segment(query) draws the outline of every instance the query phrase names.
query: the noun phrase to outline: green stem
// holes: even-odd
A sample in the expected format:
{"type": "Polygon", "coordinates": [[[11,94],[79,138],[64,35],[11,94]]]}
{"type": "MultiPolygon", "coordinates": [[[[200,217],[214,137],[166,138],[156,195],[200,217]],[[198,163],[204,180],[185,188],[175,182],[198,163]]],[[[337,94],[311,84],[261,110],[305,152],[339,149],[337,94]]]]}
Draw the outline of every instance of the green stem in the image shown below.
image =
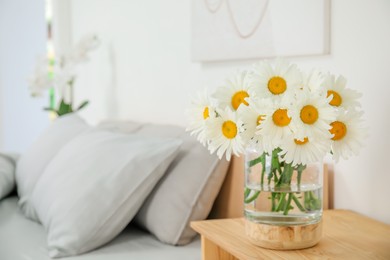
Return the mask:
{"type": "Polygon", "coordinates": [[[268,174],[267,178],[268,180],[268,185],[270,185],[273,175],[272,169],[268,174]]]}
{"type": "Polygon", "coordinates": [[[260,191],[256,191],[251,197],[244,199],[244,203],[248,204],[249,203],[250,203],[256,199],[257,199],[258,195],[259,197],[260,191]]]}
{"type": "MultiPolygon", "coordinates": [[[[272,179],[275,185],[275,188],[280,189],[280,193],[276,192],[271,192],[271,212],[277,212],[282,211],[284,215],[288,215],[289,211],[295,207],[291,206],[293,200],[296,205],[301,212],[306,212],[307,204],[318,205],[318,199],[314,198],[313,194],[308,194],[304,193],[304,201],[305,207],[301,204],[297,196],[293,193],[285,192],[284,188],[289,188],[291,184],[293,174],[296,169],[297,173],[297,177],[298,187],[300,187],[303,172],[307,166],[301,165],[293,167],[292,163],[287,163],[283,161],[279,161],[279,153],[281,149],[277,148],[272,151],[271,160],[271,168],[268,174],[268,184],[270,184],[272,179]]],[[[264,154],[252,161],[257,163],[261,162],[263,167],[261,175],[261,185],[263,185],[265,173],[265,163],[266,155],[264,154]]],[[[250,198],[246,199],[246,201],[252,201],[255,195],[257,199],[258,194],[254,193],[250,198]]]]}
{"type": "Polygon", "coordinates": [[[305,208],[308,210],[316,210],[321,208],[321,200],[312,192],[314,191],[307,191],[309,192],[305,192],[304,201],[305,208]]]}
{"type": "Polygon", "coordinates": [[[249,188],[245,187],[244,194],[244,198],[246,199],[249,195],[251,191],[249,188]]]}
{"type": "Polygon", "coordinates": [[[271,196],[271,211],[274,212],[276,208],[276,204],[275,199],[276,193],[272,193],[271,196]]]}
{"type": "Polygon", "coordinates": [[[292,198],[299,209],[303,212],[307,211],[305,209],[301,204],[298,199],[295,195],[296,194],[293,194],[293,198],[292,198]]]}
{"type": "Polygon", "coordinates": [[[290,193],[289,192],[287,203],[285,205],[283,214],[286,215],[288,215],[288,211],[289,211],[292,198],[294,194],[290,193]]]}
{"type": "Polygon", "coordinates": [[[257,164],[262,162],[262,156],[264,155],[260,156],[248,162],[248,167],[252,167],[256,165],[257,164]]]}
{"type": "Polygon", "coordinates": [[[280,148],[277,148],[272,151],[271,166],[271,170],[272,172],[277,171],[280,173],[281,173],[281,169],[279,161],[279,157],[278,155],[281,150],[280,148]]]}
{"type": "Polygon", "coordinates": [[[55,92],[54,88],[50,88],[49,93],[49,108],[53,110],[55,110],[55,92]]]}
{"type": "Polygon", "coordinates": [[[284,208],[286,204],[285,202],[285,198],[287,194],[288,193],[281,193],[280,196],[279,202],[277,206],[275,211],[277,212],[282,210],[282,208],[284,208]]]}
{"type": "Polygon", "coordinates": [[[282,183],[285,184],[291,184],[291,180],[293,171],[293,168],[291,162],[290,164],[285,164],[283,174],[282,183]]]}
{"type": "Polygon", "coordinates": [[[266,153],[263,153],[261,157],[260,156],[262,165],[261,182],[261,186],[263,186],[265,173],[266,171],[266,153]]]}
{"type": "Polygon", "coordinates": [[[278,184],[276,186],[278,186],[279,180],[280,182],[281,178],[279,179],[277,176],[277,174],[275,170],[273,174],[274,174],[274,182],[278,184]]]}

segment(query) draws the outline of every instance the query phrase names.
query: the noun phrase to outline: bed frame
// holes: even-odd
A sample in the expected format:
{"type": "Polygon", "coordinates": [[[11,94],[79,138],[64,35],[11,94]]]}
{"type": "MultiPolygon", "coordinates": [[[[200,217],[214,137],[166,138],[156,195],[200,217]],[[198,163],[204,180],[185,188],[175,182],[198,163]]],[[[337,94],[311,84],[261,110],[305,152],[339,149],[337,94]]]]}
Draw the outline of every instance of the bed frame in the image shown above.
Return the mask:
{"type": "MultiPolygon", "coordinates": [[[[243,217],[244,185],[244,157],[233,157],[227,174],[218,196],[215,202],[209,218],[234,218],[243,217]]],[[[329,164],[324,164],[323,181],[323,208],[324,210],[333,208],[333,166],[329,164]]]]}

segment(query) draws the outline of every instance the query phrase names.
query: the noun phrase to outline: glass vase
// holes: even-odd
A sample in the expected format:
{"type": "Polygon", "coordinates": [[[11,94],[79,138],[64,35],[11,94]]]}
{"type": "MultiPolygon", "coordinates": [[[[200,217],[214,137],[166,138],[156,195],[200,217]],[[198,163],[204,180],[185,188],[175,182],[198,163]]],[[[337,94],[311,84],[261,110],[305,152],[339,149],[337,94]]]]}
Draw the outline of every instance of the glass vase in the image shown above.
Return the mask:
{"type": "Polygon", "coordinates": [[[321,236],[322,198],[323,162],[312,163],[307,165],[295,165],[289,164],[283,161],[279,154],[280,150],[276,148],[271,155],[263,153],[256,147],[250,147],[246,149],[245,158],[245,179],[244,202],[244,213],[246,221],[246,231],[253,242],[261,246],[274,249],[297,249],[312,246],[318,242],[321,236]],[[300,237],[299,241],[294,240],[296,237],[300,237]]]}

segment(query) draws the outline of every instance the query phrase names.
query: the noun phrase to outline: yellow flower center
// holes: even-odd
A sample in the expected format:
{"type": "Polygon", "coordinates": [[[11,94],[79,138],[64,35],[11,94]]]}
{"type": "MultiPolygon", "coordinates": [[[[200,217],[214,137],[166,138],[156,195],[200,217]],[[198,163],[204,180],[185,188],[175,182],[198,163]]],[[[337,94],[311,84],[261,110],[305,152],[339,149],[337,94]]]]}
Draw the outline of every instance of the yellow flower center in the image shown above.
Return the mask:
{"type": "Polygon", "coordinates": [[[332,90],[328,90],[327,93],[327,97],[330,97],[328,96],[333,95],[332,99],[329,103],[330,105],[335,106],[340,106],[342,102],[342,97],[336,92],[332,90]]]}
{"type": "Polygon", "coordinates": [[[286,82],[282,77],[276,76],[274,77],[272,77],[268,82],[268,88],[271,93],[275,95],[277,95],[281,94],[285,92],[287,87],[286,82]]]}
{"type": "Polygon", "coordinates": [[[257,122],[256,120],[257,126],[260,125],[263,120],[264,120],[265,116],[266,115],[259,115],[257,118],[257,122]]]}
{"type": "Polygon", "coordinates": [[[294,141],[297,145],[301,145],[305,144],[310,140],[306,137],[302,140],[294,139],[294,141]]]}
{"type": "Polygon", "coordinates": [[[245,91],[239,91],[234,94],[231,101],[234,109],[237,110],[240,105],[243,104],[248,106],[248,104],[245,100],[245,98],[249,97],[249,94],[245,91]]]}
{"type": "Polygon", "coordinates": [[[227,121],[225,121],[222,126],[222,132],[225,137],[229,139],[233,139],[237,134],[237,127],[235,123],[233,121],[229,120],[227,121]]]}
{"type": "Polygon", "coordinates": [[[291,123],[291,119],[287,114],[287,109],[279,109],[274,112],[272,117],[273,121],[277,126],[282,127],[289,125],[290,121],[291,123]]]}
{"type": "Polygon", "coordinates": [[[300,112],[300,117],[303,122],[307,124],[313,124],[317,121],[318,117],[318,111],[314,106],[310,105],[307,105],[303,107],[300,112]]]}
{"type": "Polygon", "coordinates": [[[330,133],[334,135],[332,138],[332,140],[336,141],[340,140],[345,137],[346,133],[347,133],[347,129],[346,125],[342,122],[338,121],[336,121],[330,124],[331,126],[330,133]]]}
{"type": "Polygon", "coordinates": [[[209,117],[209,108],[207,107],[206,106],[203,112],[203,118],[206,119],[209,117]]]}

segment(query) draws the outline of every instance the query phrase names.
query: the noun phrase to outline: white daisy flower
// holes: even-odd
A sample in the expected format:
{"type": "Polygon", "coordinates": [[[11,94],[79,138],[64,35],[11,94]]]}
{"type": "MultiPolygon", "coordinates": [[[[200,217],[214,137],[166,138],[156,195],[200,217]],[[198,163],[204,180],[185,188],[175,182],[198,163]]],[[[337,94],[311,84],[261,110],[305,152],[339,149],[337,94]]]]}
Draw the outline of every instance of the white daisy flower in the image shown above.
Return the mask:
{"type": "Polygon", "coordinates": [[[284,138],[293,134],[293,126],[291,122],[292,120],[290,113],[289,106],[283,105],[275,103],[270,110],[270,112],[257,128],[260,129],[255,133],[264,137],[266,143],[271,145],[264,147],[266,152],[271,153],[273,149],[278,148],[284,138]]]}
{"type": "Polygon", "coordinates": [[[213,96],[218,102],[218,107],[224,110],[227,107],[234,111],[238,109],[241,104],[248,105],[246,99],[252,95],[249,90],[250,84],[250,74],[246,71],[242,71],[240,72],[236,72],[233,77],[227,80],[225,85],[218,88],[213,96]]]}
{"type": "Polygon", "coordinates": [[[243,152],[244,148],[244,143],[241,136],[242,128],[241,130],[242,123],[237,117],[236,113],[232,111],[228,108],[224,110],[218,110],[218,116],[207,120],[206,135],[209,142],[209,149],[211,153],[217,152],[218,157],[222,158],[223,154],[226,153],[226,158],[229,162],[232,154],[239,156],[239,154],[243,152]]]}
{"type": "Polygon", "coordinates": [[[294,138],[293,136],[288,136],[290,137],[284,139],[280,146],[282,150],[280,153],[280,155],[284,156],[284,161],[288,163],[292,163],[293,166],[300,164],[305,165],[309,163],[323,160],[324,157],[330,150],[331,143],[329,139],[321,137],[317,138],[311,138],[305,137],[301,139],[294,138]]]}
{"type": "Polygon", "coordinates": [[[206,146],[207,140],[205,133],[206,127],[206,122],[210,117],[215,117],[215,110],[207,90],[202,93],[198,93],[197,97],[191,101],[191,107],[187,113],[190,119],[189,125],[186,131],[191,131],[191,135],[197,136],[197,140],[206,146]]]}
{"type": "Polygon", "coordinates": [[[332,145],[331,150],[333,154],[333,158],[338,162],[339,158],[348,159],[349,156],[353,155],[357,155],[360,147],[363,146],[363,141],[367,135],[367,129],[361,126],[363,112],[359,112],[352,110],[347,112],[343,112],[339,114],[335,121],[330,124],[331,127],[330,132],[332,135],[332,145]]]}
{"type": "Polygon", "coordinates": [[[350,109],[354,109],[361,106],[358,100],[362,95],[359,92],[345,87],[347,82],[344,77],[340,75],[336,80],[335,76],[328,73],[325,78],[323,85],[327,93],[327,97],[331,97],[330,104],[331,105],[338,108],[342,108],[347,110],[350,109]]]}
{"type": "Polygon", "coordinates": [[[268,100],[264,99],[258,100],[252,98],[247,99],[249,105],[240,107],[237,112],[239,117],[243,123],[243,130],[242,137],[246,145],[256,145],[259,149],[263,149],[263,146],[265,150],[272,149],[270,148],[267,149],[270,145],[270,143],[265,142],[269,139],[263,137],[263,136],[256,133],[261,124],[265,119],[266,115],[270,113],[270,108],[272,103],[268,100]]]}
{"type": "Polygon", "coordinates": [[[330,98],[325,98],[325,96],[317,94],[317,92],[310,92],[306,90],[302,90],[297,96],[294,103],[291,108],[291,114],[293,121],[294,131],[297,138],[301,139],[305,137],[312,137],[315,135],[324,135],[325,139],[330,137],[329,131],[330,127],[329,124],[335,119],[336,113],[333,107],[329,105],[330,98]]]}
{"type": "Polygon", "coordinates": [[[324,77],[320,70],[313,70],[309,73],[302,73],[302,85],[300,89],[304,89],[309,91],[312,92],[320,92],[324,91],[323,89],[324,77]]]}
{"type": "Polygon", "coordinates": [[[280,99],[284,96],[294,91],[301,86],[301,76],[300,72],[295,64],[290,64],[284,60],[278,59],[275,64],[275,66],[271,66],[271,64],[266,61],[260,62],[254,65],[253,81],[251,86],[251,90],[255,93],[257,97],[262,98],[267,98],[280,99]]]}

